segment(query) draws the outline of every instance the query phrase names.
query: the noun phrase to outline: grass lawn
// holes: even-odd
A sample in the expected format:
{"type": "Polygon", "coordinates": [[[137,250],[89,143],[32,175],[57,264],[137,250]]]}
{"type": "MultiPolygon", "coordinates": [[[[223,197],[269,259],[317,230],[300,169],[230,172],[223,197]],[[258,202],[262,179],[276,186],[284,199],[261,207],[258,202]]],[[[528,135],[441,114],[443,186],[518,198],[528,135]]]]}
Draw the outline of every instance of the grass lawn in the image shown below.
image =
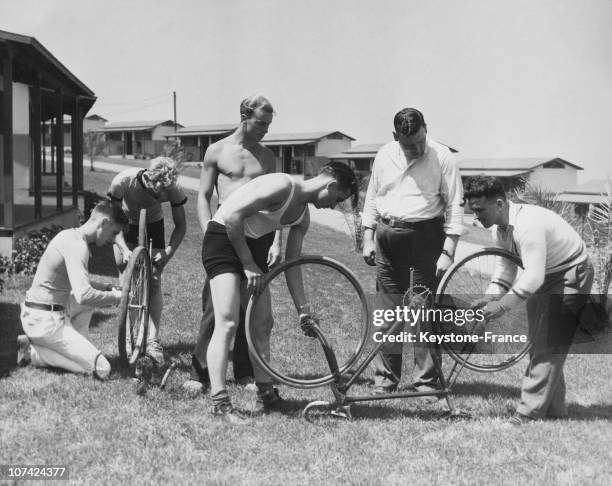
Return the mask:
{"type": "MultiPolygon", "coordinates": [[[[115,371],[107,382],[32,367],[20,368],[0,380],[0,447],[3,464],[63,464],[69,466],[71,479],[86,484],[149,484],[154,483],[211,484],[609,484],[612,459],[612,386],[610,382],[611,355],[573,355],[568,358],[566,370],[570,419],[532,424],[508,430],[500,425],[513,411],[519,395],[519,386],[526,361],[506,371],[494,374],[462,373],[455,387],[455,405],[472,413],[471,419],[455,421],[444,420],[442,407],[411,400],[368,402],[353,406],[353,422],[318,416],[314,423],[305,422],[299,414],[308,401],[332,398],[329,389],[303,390],[279,387],[287,403],[281,413],[257,418],[252,426],[235,427],[211,417],[209,397],[185,397],[180,386],[188,377],[188,362],[199,322],[202,275],[200,256],[201,237],[196,217],[194,192],[186,206],[189,226],[185,241],[164,273],[164,322],[161,336],[167,350],[183,361],[165,391],[153,387],[144,394],[136,394],[131,381],[115,371]]],[[[351,237],[314,224],[305,240],[305,253],[328,255],[350,266],[369,293],[374,292],[373,272],[354,251],[351,237]]],[[[116,348],[117,310],[109,307],[94,314],[91,339],[115,365],[119,357],[116,348]]],[[[0,296],[3,329],[18,325],[18,305],[32,278],[16,277],[0,296]]],[[[104,195],[113,174],[89,171],[85,162],[85,187],[104,195]]],[[[255,402],[253,394],[230,383],[230,392],[237,407],[249,411],[255,402]]],[[[411,352],[406,348],[404,384],[409,384],[411,352]]],[[[368,394],[368,380],[361,380],[353,391],[368,394]]],[[[111,276],[97,276],[104,281],[111,276]]]]}

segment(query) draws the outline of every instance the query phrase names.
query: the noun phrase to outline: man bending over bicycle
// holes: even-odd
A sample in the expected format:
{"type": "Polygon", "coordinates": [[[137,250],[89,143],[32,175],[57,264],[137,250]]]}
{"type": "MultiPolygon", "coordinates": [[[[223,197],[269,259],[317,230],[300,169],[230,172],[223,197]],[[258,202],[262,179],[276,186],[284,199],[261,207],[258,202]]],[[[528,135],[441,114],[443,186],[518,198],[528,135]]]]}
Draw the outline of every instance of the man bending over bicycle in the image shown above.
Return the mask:
{"type": "Polygon", "coordinates": [[[147,210],[147,237],[152,240],[153,253],[151,259],[153,266],[151,285],[148,335],[146,352],[159,366],[164,364],[163,350],[159,341],[159,330],[163,305],[161,286],[161,275],[164,268],[183,240],[186,230],[186,222],[184,205],[187,201],[187,197],[178,183],[178,173],[176,161],[166,157],[158,157],[151,160],[149,169],[131,168],[117,174],[111,183],[108,194],[112,201],[121,205],[128,215],[129,227],[127,234],[120,233],[115,240],[115,258],[120,271],[123,271],[133,248],[137,245],[139,216],[141,208],[147,210]],[[169,245],[165,245],[164,222],[161,204],[165,202],[171,203],[174,226],[170,239],[169,245]]]}
{"type": "Polygon", "coordinates": [[[515,280],[516,269],[497,268],[484,298],[474,303],[474,307],[483,307],[485,318],[495,318],[512,308],[526,303],[530,336],[532,340],[528,366],[523,379],[520,404],[508,424],[519,425],[532,420],[565,417],[567,413],[563,367],[577,325],[580,312],[584,306],[593,281],[593,267],[589,260],[584,242],[572,227],[556,213],[542,207],[526,204],[517,204],[507,201],[502,183],[494,177],[476,177],[467,182],[464,197],[477,218],[485,228],[491,228],[496,245],[517,255],[523,260],[524,272],[515,280]]]}
{"type": "MultiPolygon", "coordinates": [[[[305,181],[295,180],[288,174],[276,173],[261,176],[236,189],[227,199],[208,224],[204,238],[204,266],[210,281],[215,318],[215,327],[207,352],[214,415],[222,417],[232,423],[240,424],[249,423],[232,405],[226,387],[226,376],[229,348],[239,323],[241,291],[241,286],[246,285],[247,292],[261,294],[253,313],[254,324],[258,336],[253,336],[255,346],[265,354],[269,354],[269,343],[270,331],[273,323],[269,290],[264,288],[264,274],[261,268],[265,263],[250,252],[246,238],[256,238],[286,226],[290,227],[286,249],[286,260],[300,256],[304,236],[310,221],[308,203],[312,203],[318,208],[331,208],[352,195],[355,203],[357,195],[357,185],[354,173],[348,166],[337,162],[331,162],[324,166],[317,177],[305,181]]],[[[256,412],[266,412],[278,408],[281,400],[268,374],[253,362],[257,389],[256,412]]],[[[305,299],[299,272],[287,271],[288,285],[301,320],[309,316],[310,310],[305,299]]]]}

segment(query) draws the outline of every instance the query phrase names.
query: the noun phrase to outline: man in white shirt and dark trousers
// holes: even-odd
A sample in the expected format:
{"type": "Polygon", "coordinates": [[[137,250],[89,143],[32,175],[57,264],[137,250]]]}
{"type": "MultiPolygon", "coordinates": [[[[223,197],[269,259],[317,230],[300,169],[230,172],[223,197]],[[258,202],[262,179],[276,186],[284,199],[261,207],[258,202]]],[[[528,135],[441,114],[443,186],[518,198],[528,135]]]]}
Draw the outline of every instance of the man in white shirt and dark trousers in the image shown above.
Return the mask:
{"type": "MultiPolygon", "coordinates": [[[[404,108],[394,116],[394,142],[387,143],[379,151],[374,162],[365,201],[362,222],[364,229],[363,258],[370,265],[377,265],[377,309],[394,309],[402,304],[403,295],[410,285],[410,269],[414,268],[414,284],[424,285],[435,293],[437,280],[452,264],[458,239],[463,230],[462,186],[458,168],[449,148],[427,137],[427,127],[422,113],[414,108],[404,108]]],[[[386,343],[375,360],[374,393],[394,392],[400,382],[402,366],[402,343],[386,343]]],[[[438,375],[428,345],[414,345],[415,365],[413,387],[420,392],[429,392],[439,388],[438,375]]],[[[387,321],[379,330],[384,331],[395,323],[387,321]]]]}
{"type": "Polygon", "coordinates": [[[535,419],[560,418],[567,416],[563,367],[571,343],[592,286],[594,273],[584,242],[574,229],[560,216],[552,211],[538,206],[508,202],[501,181],[492,177],[476,177],[467,182],[465,196],[474,214],[485,228],[492,228],[494,244],[520,256],[524,269],[518,279],[512,270],[499,264],[484,297],[475,303],[475,307],[484,307],[485,318],[496,318],[511,308],[526,304],[532,347],[529,354],[529,363],[524,376],[521,391],[521,399],[515,414],[508,423],[516,426],[535,419]],[[508,282],[506,287],[499,282],[508,282]]]}
{"type": "Polygon", "coordinates": [[[90,282],[87,267],[90,254],[89,245],[103,246],[111,243],[127,223],[127,218],[124,212],[109,201],[104,201],[95,206],[88,221],[79,228],[67,229],[60,232],[51,240],[41,258],[31,286],[21,307],[21,320],[25,334],[17,338],[20,346],[18,357],[22,365],[29,362],[38,367],[57,367],[71,372],[90,374],[100,379],[108,378],[111,368],[109,362],[89,340],[89,323],[95,307],[117,305],[121,298],[121,291],[108,285],[90,282]]]}

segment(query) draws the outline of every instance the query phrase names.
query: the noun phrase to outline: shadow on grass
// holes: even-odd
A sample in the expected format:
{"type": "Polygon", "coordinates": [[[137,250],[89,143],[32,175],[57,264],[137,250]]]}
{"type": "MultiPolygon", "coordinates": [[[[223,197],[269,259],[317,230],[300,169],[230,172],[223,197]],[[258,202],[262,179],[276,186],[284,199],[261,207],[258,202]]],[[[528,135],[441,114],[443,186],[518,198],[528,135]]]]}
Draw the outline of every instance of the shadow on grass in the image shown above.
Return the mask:
{"type": "Polygon", "coordinates": [[[20,316],[21,309],[19,304],[11,303],[0,303],[0,316],[2,316],[2,324],[0,330],[0,376],[7,376],[12,370],[16,368],[17,360],[17,336],[23,333],[23,329],[21,325],[20,316]]]}
{"type": "MultiPolygon", "coordinates": [[[[352,403],[350,408],[353,420],[393,420],[405,418],[417,418],[424,421],[435,421],[447,419],[447,412],[446,408],[441,409],[438,404],[423,404],[422,402],[414,401],[415,408],[398,409],[391,406],[375,404],[367,402],[352,403]]],[[[313,400],[284,400],[280,413],[288,416],[301,417],[304,409],[313,400]]],[[[319,418],[324,417],[330,420],[337,420],[341,423],[343,419],[331,415],[329,407],[316,407],[310,411],[311,422],[316,423],[319,418]]]]}
{"type": "Polygon", "coordinates": [[[95,311],[92,316],[89,326],[91,328],[97,328],[102,326],[115,325],[116,323],[116,319],[114,314],[107,313],[98,311],[95,311]]]}
{"type": "MultiPolygon", "coordinates": [[[[457,383],[453,389],[453,395],[458,396],[480,396],[488,398],[492,396],[518,400],[521,392],[519,386],[511,386],[499,384],[481,382],[457,383]]],[[[570,403],[568,406],[569,415],[568,420],[585,421],[592,421],[604,419],[608,420],[612,420],[612,404],[594,404],[586,406],[578,404],[570,403]]]]}
{"type": "Polygon", "coordinates": [[[504,398],[516,398],[520,396],[520,386],[511,386],[487,382],[475,381],[470,382],[456,383],[452,389],[453,395],[474,396],[474,395],[486,397],[497,396],[504,398]]]}
{"type": "Polygon", "coordinates": [[[592,421],[605,419],[606,420],[612,420],[612,404],[603,404],[599,403],[597,404],[593,404],[586,406],[578,404],[568,404],[569,421],[592,421]]]}
{"type": "MultiPolygon", "coordinates": [[[[187,354],[191,357],[195,344],[195,342],[178,341],[176,342],[164,345],[164,349],[167,354],[171,355],[187,354]]],[[[190,366],[190,361],[186,366],[190,366]]]]}

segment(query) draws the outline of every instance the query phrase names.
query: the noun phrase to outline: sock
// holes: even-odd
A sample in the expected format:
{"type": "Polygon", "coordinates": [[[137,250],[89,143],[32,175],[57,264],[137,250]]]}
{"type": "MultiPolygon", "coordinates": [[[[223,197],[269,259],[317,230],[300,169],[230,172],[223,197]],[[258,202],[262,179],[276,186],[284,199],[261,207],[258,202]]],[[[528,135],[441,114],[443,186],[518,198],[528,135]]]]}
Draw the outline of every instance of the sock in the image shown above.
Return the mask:
{"type": "Polygon", "coordinates": [[[261,396],[267,395],[273,392],[274,388],[272,383],[268,383],[256,382],[257,391],[258,395],[263,395],[261,396]]]}
{"type": "Polygon", "coordinates": [[[224,389],[211,396],[211,397],[215,410],[219,410],[223,408],[230,407],[231,409],[231,402],[228,393],[226,389],[224,389]]]}

